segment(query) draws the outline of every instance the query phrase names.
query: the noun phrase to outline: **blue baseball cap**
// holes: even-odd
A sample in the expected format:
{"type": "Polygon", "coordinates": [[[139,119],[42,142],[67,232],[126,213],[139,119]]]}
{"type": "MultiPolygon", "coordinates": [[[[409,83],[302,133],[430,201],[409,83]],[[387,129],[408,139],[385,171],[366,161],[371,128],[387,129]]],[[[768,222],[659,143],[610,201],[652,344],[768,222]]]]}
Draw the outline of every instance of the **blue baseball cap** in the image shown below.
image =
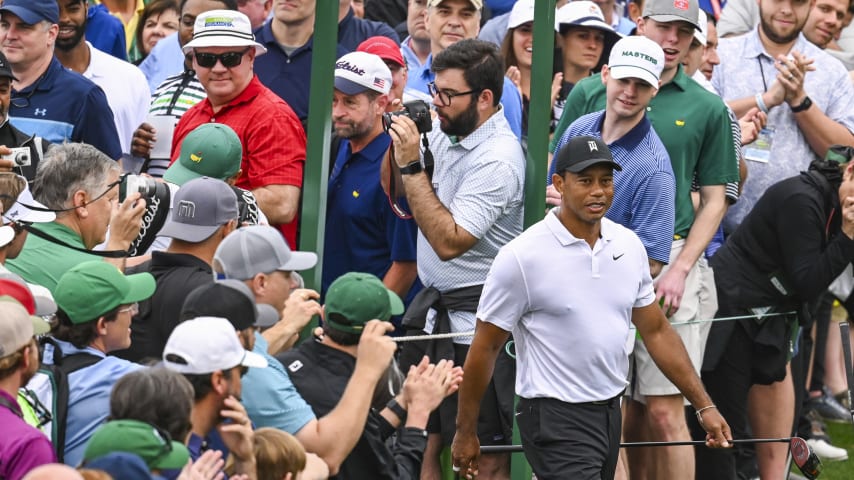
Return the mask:
{"type": "Polygon", "coordinates": [[[0,13],[7,12],[19,17],[25,23],[31,25],[44,20],[57,25],[59,21],[59,9],[56,0],[3,0],[0,9],[0,13]]]}

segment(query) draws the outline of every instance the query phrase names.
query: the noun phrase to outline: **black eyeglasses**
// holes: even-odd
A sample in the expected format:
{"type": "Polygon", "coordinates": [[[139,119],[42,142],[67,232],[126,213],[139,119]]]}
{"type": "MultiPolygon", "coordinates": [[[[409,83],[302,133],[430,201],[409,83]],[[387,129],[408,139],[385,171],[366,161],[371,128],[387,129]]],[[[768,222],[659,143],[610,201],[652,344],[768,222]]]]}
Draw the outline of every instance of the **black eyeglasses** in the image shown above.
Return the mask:
{"type": "Polygon", "coordinates": [[[194,51],[195,58],[198,65],[204,68],[213,68],[219,60],[225,68],[231,68],[241,65],[243,56],[253,47],[248,47],[240,52],[232,51],[219,54],[205,53],[194,51]]]}
{"type": "Polygon", "coordinates": [[[64,210],[72,210],[80,207],[89,205],[97,201],[109,193],[110,191],[121,183],[127,175],[127,174],[120,176],[118,180],[114,182],[108,184],[104,192],[97,196],[93,199],[87,202],[82,205],[76,206],[64,210]]]}
{"type": "Polygon", "coordinates": [[[427,84],[428,90],[431,96],[438,97],[442,106],[449,106],[453,98],[459,96],[475,94],[479,94],[483,89],[478,89],[462,92],[450,92],[443,90],[439,90],[436,86],[434,81],[427,84]]]}

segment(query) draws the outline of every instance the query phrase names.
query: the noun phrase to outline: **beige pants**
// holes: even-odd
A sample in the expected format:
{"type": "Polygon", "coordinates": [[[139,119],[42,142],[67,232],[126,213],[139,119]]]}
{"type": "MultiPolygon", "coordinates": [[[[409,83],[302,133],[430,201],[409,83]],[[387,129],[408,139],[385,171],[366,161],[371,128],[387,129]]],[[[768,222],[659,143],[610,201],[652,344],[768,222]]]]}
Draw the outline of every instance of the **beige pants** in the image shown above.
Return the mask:
{"type": "MultiPolygon", "coordinates": [[[[705,258],[701,257],[689,272],[685,282],[685,288],[679,310],[668,319],[685,346],[695,371],[699,373],[711,324],[708,320],[713,318],[717,310],[717,300],[713,273],[705,258]]],[[[632,399],[644,403],[644,396],[659,396],[680,394],[679,390],[663,374],[654,363],[642,339],[636,339],[634,353],[634,381],[630,382],[632,386],[632,399]]],[[[670,263],[662,271],[662,276],[675,261],[685,244],[685,239],[674,240],[671,250],[670,263]]]]}

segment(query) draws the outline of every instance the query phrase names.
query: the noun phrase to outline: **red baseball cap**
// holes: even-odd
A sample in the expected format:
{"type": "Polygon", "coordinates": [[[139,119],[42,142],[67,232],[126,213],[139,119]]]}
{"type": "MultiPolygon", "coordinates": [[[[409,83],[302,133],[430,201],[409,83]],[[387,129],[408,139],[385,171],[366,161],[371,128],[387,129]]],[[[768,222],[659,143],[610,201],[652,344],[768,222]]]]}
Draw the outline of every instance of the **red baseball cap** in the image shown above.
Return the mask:
{"type": "Polygon", "coordinates": [[[390,61],[396,63],[402,67],[406,65],[399,44],[387,37],[383,36],[376,36],[368,38],[357,47],[357,51],[364,52],[376,55],[385,61],[390,61]]]}

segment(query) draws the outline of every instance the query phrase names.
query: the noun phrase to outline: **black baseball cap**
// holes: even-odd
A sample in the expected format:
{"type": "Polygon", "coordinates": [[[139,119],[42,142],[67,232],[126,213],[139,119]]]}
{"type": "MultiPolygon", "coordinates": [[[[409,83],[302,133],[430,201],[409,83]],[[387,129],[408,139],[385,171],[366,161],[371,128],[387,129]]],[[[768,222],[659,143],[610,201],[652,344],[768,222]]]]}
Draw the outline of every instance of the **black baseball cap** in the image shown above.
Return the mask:
{"type": "Polygon", "coordinates": [[[263,327],[270,326],[278,321],[278,313],[272,308],[259,308],[250,289],[242,281],[234,280],[222,280],[198,287],[189,293],[184,302],[179,319],[184,320],[205,316],[213,316],[227,319],[237,330],[244,330],[252,326],[263,327]]]}
{"type": "Polygon", "coordinates": [[[13,80],[18,80],[13,74],[11,67],[5,55],[0,52],[0,78],[9,78],[13,80]]]}
{"type": "Polygon", "coordinates": [[[622,170],[621,166],[615,162],[609,148],[601,139],[590,136],[577,136],[572,138],[560,149],[555,158],[555,173],[561,174],[566,171],[573,173],[579,173],[591,166],[599,164],[608,164],[614,169],[618,171],[622,170]]]}

